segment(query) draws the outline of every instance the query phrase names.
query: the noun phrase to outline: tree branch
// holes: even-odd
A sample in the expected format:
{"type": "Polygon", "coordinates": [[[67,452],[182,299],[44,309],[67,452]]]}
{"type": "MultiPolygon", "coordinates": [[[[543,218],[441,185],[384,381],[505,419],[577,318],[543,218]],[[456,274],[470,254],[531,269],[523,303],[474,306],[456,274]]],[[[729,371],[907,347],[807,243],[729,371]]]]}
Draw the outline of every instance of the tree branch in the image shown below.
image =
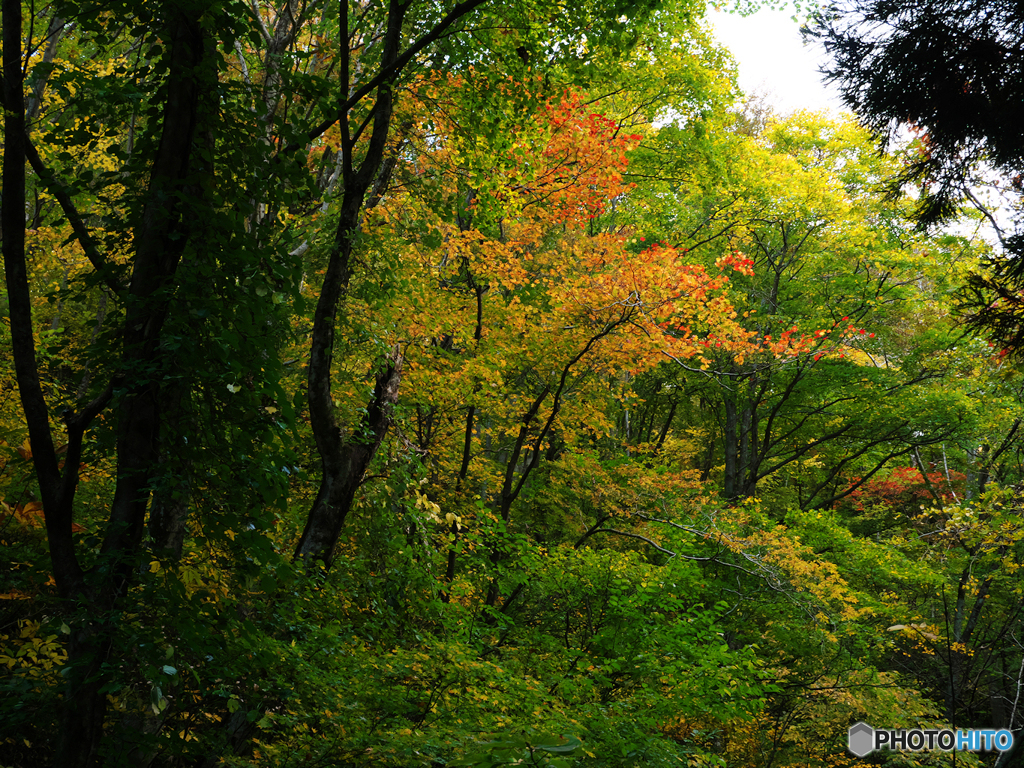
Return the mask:
{"type": "MultiPolygon", "coordinates": [[[[336,114],[309,131],[306,136],[306,145],[322,135],[344,116],[367,95],[382,85],[391,81],[398,77],[406,65],[420,52],[441,37],[446,30],[461,18],[489,0],[468,0],[455,5],[451,11],[428,32],[420,38],[388,65],[382,68],[377,75],[350,94],[346,100],[340,103],[336,114]]],[[[287,154],[294,152],[302,148],[305,144],[290,144],[282,151],[287,154]]]]}

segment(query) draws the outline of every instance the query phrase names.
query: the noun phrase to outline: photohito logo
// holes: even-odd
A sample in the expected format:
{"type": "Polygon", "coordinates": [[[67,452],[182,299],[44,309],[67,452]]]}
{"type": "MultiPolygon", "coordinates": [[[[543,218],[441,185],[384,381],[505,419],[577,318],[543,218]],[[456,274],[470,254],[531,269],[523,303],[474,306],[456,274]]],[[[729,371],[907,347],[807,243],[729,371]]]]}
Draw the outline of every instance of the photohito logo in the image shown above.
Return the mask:
{"type": "Polygon", "coordinates": [[[886,748],[891,750],[906,751],[940,750],[945,751],[978,751],[989,750],[1008,751],[1013,745],[1013,734],[1007,729],[978,729],[953,731],[948,729],[875,729],[862,721],[848,728],[848,750],[857,757],[863,757],[875,750],[886,748]]]}

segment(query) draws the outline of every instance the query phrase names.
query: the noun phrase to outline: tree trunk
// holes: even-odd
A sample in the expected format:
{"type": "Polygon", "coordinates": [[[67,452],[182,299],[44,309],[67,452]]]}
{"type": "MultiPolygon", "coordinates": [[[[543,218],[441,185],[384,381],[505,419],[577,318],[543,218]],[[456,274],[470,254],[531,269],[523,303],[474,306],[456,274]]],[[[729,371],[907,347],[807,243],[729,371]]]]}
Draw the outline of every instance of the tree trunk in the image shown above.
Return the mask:
{"type": "Polygon", "coordinates": [[[739,443],[739,421],[735,397],[732,392],[726,391],[723,398],[725,416],[723,440],[724,462],[723,495],[729,501],[733,501],[739,498],[740,494],[739,443]]]}
{"type": "Polygon", "coordinates": [[[360,429],[345,438],[334,415],[331,381],[335,327],[338,311],[345,301],[353,272],[352,256],[363,208],[375,180],[372,201],[380,199],[390,170],[383,164],[393,113],[392,84],[416,55],[449,32],[453,25],[487,0],[467,0],[458,4],[416,41],[400,52],[406,15],[413,3],[401,0],[389,0],[386,27],[381,39],[381,58],[377,73],[360,84],[353,83],[349,49],[350,29],[347,3],[340,3],[340,67],[342,80],[337,118],[329,119],[306,135],[309,140],[321,135],[337,120],[341,122],[340,176],[343,186],[340,216],[319,299],[314,314],[307,382],[310,419],[324,475],[294,557],[330,565],[339,534],[365,471],[390,426],[391,409],[397,398],[401,375],[401,357],[396,349],[381,362],[374,393],[360,429]],[[350,122],[352,109],[376,89],[376,100],[365,123],[353,131],[350,122]],[[357,166],[354,153],[367,124],[372,125],[365,153],[357,166]]]}
{"type": "Polygon", "coordinates": [[[134,262],[125,315],[123,370],[132,372],[134,380],[125,378],[126,391],[118,410],[117,441],[117,476],[110,518],[101,550],[101,569],[87,589],[76,595],[100,619],[75,637],[69,647],[69,666],[75,670],[65,698],[61,740],[55,764],[59,766],[92,766],[98,756],[106,697],[100,690],[107,681],[101,665],[106,662],[115,629],[109,616],[129,588],[141,546],[151,480],[159,451],[161,381],[165,359],[158,342],[169,310],[168,295],[195,216],[177,196],[186,197],[202,93],[211,91],[217,68],[204,58],[205,40],[198,13],[168,5],[165,35],[170,49],[170,66],[162,117],[162,130],[141,220],[134,233],[134,262]]]}
{"type": "MultiPolygon", "coordinates": [[[[331,381],[337,313],[346,298],[353,273],[352,256],[364,202],[382,164],[392,117],[393,99],[390,82],[380,84],[372,112],[372,131],[365,155],[357,167],[353,156],[356,142],[346,109],[341,116],[342,181],[344,185],[339,222],[314,317],[310,361],[307,373],[307,390],[313,434],[321,459],[322,477],[319,491],[295,552],[296,558],[330,565],[341,529],[365,472],[390,426],[392,408],[397,399],[401,377],[401,355],[397,349],[384,361],[363,421],[349,436],[343,436],[334,411],[331,381]]],[[[392,68],[398,57],[404,17],[409,5],[391,0],[380,65],[382,71],[392,68]]],[[[349,89],[349,68],[347,3],[341,3],[342,95],[347,96],[349,89]]]]}
{"type": "Polygon", "coordinates": [[[68,649],[67,677],[63,705],[60,736],[54,764],[55,768],[103,765],[99,752],[108,697],[100,691],[106,680],[102,667],[108,656],[112,641],[113,628],[101,621],[72,628],[68,649]]]}
{"type": "Polygon", "coordinates": [[[182,431],[193,426],[191,441],[197,442],[198,426],[188,406],[188,382],[179,379],[165,381],[160,391],[161,421],[157,458],[151,470],[151,500],[147,523],[148,546],[156,556],[171,562],[179,561],[183,550],[191,511],[192,465],[189,456],[194,447],[185,443],[182,431]]]}
{"type": "Polygon", "coordinates": [[[200,80],[216,76],[216,68],[204,61],[204,37],[197,13],[190,16],[170,3],[164,10],[165,26],[161,37],[171,49],[160,139],[152,169],[147,200],[134,235],[133,273],[126,304],[124,343],[118,386],[126,391],[120,403],[117,430],[117,477],[113,503],[98,566],[87,575],[80,566],[71,529],[83,432],[112,397],[113,382],[78,414],[67,414],[68,448],[62,471],[58,464],[36,362],[24,250],[25,182],[24,165],[28,155],[21,60],[21,10],[16,0],[4,0],[4,44],[5,161],[3,179],[3,246],[11,316],[12,345],[22,402],[30,434],[37,477],[39,481],[55,582],[73,617],[68,652],[68,674],[55,764],[63,768],[94,765],[99,758],[106,704],[107,659],[115,629],[111,616],[128,586],[140,547],[152,469],[157,453],[161,366],[160,333],[168,311],[169,290],[196,211],[186,211],[185,197],[201,95],[214,89],[200,80]]]}
{"type": "Polygon", "coordinates": [[[383,440],[392,421],[392,410],[398,396],[401,379],[401,356],[396,348],[384,370],[377,374],[374,393],[360,427],[343,440],[336,425],[330,439],[317,441],[320,448],[323,472],[319,491],[295,552],[296,559],[319,560],[329,567],[333,560],[334,552],[341,530],[366,470],[383,440]]]}

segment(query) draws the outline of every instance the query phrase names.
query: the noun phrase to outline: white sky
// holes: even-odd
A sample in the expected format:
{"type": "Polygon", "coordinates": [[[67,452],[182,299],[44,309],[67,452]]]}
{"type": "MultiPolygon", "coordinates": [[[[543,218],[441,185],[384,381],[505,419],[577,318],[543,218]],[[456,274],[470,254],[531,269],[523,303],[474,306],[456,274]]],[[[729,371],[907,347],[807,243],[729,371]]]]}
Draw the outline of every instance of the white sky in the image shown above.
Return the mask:
{"type": "Polygon", "coordinates": [[[820,60],[824,59],[824,52],[812,45],[804,45],[797,22],[793,21],[791,11],[761,10],[745,18],[738,14],[709,9],[707,16],[711,22],[719,41],[732,52],[739,65],[739,85],[746,94],[757,92],[766,93],[770,102],[780,114],[802,109],[820,110],[825,109],[842,110],[841,103],[833,88],[827,90],[817,71],[820,60]]]}
{"type": "MultiPolygon", "coordinates": [[[[778,115],[802,109],[844,111],[835,87],[824,85],[818,69],[826,54],[813,44],[804,45],[792,11],[761,10],[747,17],[709,8],[707,15],[719,41],[732,52],[738,63],[740,88],[748,95],[757,92],[765,94],[778,115]]],[[[1012,207],[990,197],[988,201],[1002,226],[1012,228],[1012,207]]],[[[991,244],[998,239],[988,231],[981,234],[991,244]]],[[[954,229],[957,233],[970,237],[971,232],[954,229]]]]}

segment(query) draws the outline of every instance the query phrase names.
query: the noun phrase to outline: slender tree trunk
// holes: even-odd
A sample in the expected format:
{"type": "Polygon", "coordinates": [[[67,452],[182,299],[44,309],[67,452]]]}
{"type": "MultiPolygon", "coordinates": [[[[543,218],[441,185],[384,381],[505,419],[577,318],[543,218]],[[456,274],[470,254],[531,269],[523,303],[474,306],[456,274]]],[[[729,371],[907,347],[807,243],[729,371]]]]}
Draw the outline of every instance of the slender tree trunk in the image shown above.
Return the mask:
{"type": "Polygon", "coordinates": [[[401,357],[397,348],[382,372],[377,374],[374,393],[362,422],[352,435],[343,439],[339,428],[334,426],[331,433],[316,440],[320,449],[323,472],[319,491],[296,550],[296,557],[322,561],[328,567],[333,560],[334,551],[344,522],[366,470],[383,440],[391,423],[393,406],[397,399],[401,378],[401,357]]]}
{"type": "MultiPolygon", "coordinates": [[[[664,444],[666,438],[670,430],[678,405],[678,401],[673,399],[671,403],[669,412],[661,429],[656,444],[655,452],[660,452],[664,444]]],[[[655,418],[655,413],[652,412],[651,422],[652,429],[655,418]]]]}
{"type": "MultiPolygon", "coordinates": [[[[32,121],[36,120],[40,111],[49,74],[48,70],[41,70],[43,74],[37,80],[29,97],[26,102],[26,135],[30,134],[32,121]]],[[[49,21],[46,36],[46,42],[41,63],[47,65],[51,64],[56,54],[57,47],[65,29],[65,21],[55,12],[49,21]]]]}
{"type": "Polygon", "coordinates": [[[748,403],[744,403],[740,412],[739,425],[739,453],[737,465],[737,476],[736,480],[737,494],[744,497],[749,495],[751,459],[751,409],[748,403]]]}
{"type": "Polygon", "coordinates": [[[725,463],[723,485],[723,494],[727,500],[733,501],[740,496],[739,463],[739,420],[736,401],[732,392],[726,391],[723,398],[725,417],[723,440],[723,447],[725,463]]]}
{"type": "Polygon", "coordinates": [[[760,413],[759,408],[760,398],[757,391],[759,382],[759,378],[756,372],[750,376],[748,384],[749,397],[745,407],[744,426],[746,433],[746,457],[744,461],[744,483],[743,494],[747,497],[755,497],[761,459],[760,422],[760,413]]]}
{"type": "MultiPolygon", "coordinates": [[[[314,317],[307,380],[307,394],[314,437],[321,459],[322,477],[320,489],[295,552],[295,558],[331,565],[337,540],[363,476],[391,424],[391,412],[398,395],[401,378],[402,357],[397,349],[379,362],[373,395],[362,423],[345,436],[336,418],[331,393],[331,377],[337,316],[346,299],[353,272],[353,252],[364,205],[375,180],[379,181],[371,199],[378,200],[386,183],[388,167],[382,169],[393,113],[392,84],[417,54],[449,32],[454,24],[487,0],[467,0],[457,4],[427,32],[400,52],[406,15],[412,0],[388,0],[387,24],[380,42],[381,58],[377,74],[359,85],[352,82],[353,67],[348,46],[350,34],[348,2],[339,2],[341,88],[339,92],[337,120],[341,123],[340,179],[343,189],[339,221],[314,317]],[[374,90],[377,96],[366,122],[354,130],[351,123],[352,109],[374,90]],[[356,164],[355,151],[360,138],[369,124],[370,133],[363,158],[356,164]]],[[[309,140],[320,135],[336,121],[333,117],[308,133],[309,140]]]]}
{"type": "MultiPolygon", "coordinates": [[[[354,157],[356,139],[351,129],[348,111],[343,111],[341,117],[342,181],[344,185],[339,222],[314,317],[310,361],[307,373],[307,392],[314,438],[321,458],[322,477],[319,491],[295,552],[296,558],[331,564],[340,532],[366,470],[390,427],[392,409],[397,399],[401,380],[402,356],[396,348],[376,373],[374,391],[363,420],[350,434],[344,435],[335,415],[331,390],[331,379],[337,314],[347,295],[353,272],[353,252],[364,202],[383,161],[393,110],[393,98],[390,82],[380,84],[372,113],[372,131],[365,155],[357,167],[354,157]]],[[[390,69],[398,58],[403,22],[408,5],[396,0],[391,0],[380,65],[382,70],[390,69]]],[[[348,2],[341,2],[341,8],[342,102],[348,97],[350,65],[348,51],[348,2]]]]}

